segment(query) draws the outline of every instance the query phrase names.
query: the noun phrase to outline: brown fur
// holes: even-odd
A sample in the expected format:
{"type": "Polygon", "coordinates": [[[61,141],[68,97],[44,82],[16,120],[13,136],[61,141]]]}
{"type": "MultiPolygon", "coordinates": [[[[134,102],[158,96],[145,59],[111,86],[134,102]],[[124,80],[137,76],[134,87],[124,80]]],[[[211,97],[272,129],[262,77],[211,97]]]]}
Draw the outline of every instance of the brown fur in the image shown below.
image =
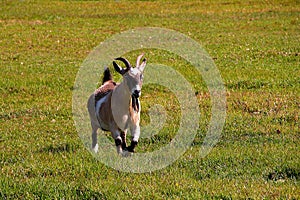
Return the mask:
{"type": "MultiPolygon", "coordinates": [[[[130,114],[131,120],[135,125],[140,119],[139,115],[138,111],[139,113],[139,108],[134,108],[133,106],[129,106],[129,112],[130,114]]],[[[131,98],[130,105],[133,105],[132,101],[133,101],[131,98]]],[[[137,106],[139,107],[139,105],[134,105],[137,106]]]]}
{"type": "Polygon", "coordinates": [[[105,96],[115,88],[117,84],[111,80],[107,81],[100,87],[94,92],[95,104],[96,106],[96,104],[99,100],[105,96]]]}

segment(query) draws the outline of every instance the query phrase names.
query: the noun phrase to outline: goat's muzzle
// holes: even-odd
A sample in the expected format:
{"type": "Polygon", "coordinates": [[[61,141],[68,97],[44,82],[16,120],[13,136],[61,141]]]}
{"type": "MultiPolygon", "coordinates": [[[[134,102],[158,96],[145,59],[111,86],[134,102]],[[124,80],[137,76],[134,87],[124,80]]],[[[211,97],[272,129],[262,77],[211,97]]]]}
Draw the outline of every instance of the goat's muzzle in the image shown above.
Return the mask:
{"type": "Polygon", "coordinates": [[[139,90],[133,90],[135,91],[131,94],[136,98],[139,98],[141,93],[141,91],[139,90]]]}

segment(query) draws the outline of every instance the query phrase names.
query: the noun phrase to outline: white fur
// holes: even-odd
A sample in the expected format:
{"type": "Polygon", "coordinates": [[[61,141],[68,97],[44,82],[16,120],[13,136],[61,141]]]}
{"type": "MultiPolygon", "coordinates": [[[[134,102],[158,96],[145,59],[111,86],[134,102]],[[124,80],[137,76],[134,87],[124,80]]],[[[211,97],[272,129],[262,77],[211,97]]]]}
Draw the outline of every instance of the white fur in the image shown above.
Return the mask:
{"type": "Polygon", "coordinates": [[[99,111],[101,107],[102,104],[106,101],[107,97],[108,96],[105,96],[99,100],[96,104],[96,110],[95,108],[96,114],[96,115],[99,119],[99,111]]]}
{"type": "Polygon", "coordinates": [[[93,150],[96,154],[98,151],[98,147],[99,149],[98,144],[98,142],[93,149],[93,150]]]}

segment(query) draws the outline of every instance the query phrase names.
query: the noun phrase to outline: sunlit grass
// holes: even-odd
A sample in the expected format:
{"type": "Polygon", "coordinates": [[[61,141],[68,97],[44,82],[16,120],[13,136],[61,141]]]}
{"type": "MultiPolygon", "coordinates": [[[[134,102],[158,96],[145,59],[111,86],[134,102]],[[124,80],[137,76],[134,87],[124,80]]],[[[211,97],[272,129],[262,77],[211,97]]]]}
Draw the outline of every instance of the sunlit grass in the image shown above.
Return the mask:
{"type": "MultiPolygon", "coordinates": [[[[71,2],[67,1],[2,1],[0,5],[0,93],[0,198],[9,199],[59,199],[63,198],[70,199],[78,198],[91,199],[229,199],[299,199],[300,190],[299,183],[300,176],[299,145],[299,100],[300,88],[299,7],[295,1],[281,1],[269,3],[258,1],[211,1],[207,2],[199,1],[82,1],[71,2]],[[227,92],[227,113],[226,122],[219,142],[206,158],[200,158],[200,149],[206,133],[211,114],[210,96],[202,77],[198,75],[193,67],[183,59],[171,53],[160,50],[144,49],[149,63],[159,63],[171,66],[180,73],[192,84],[199,106],[201,117],[196,137],[188,151],[179,159],[171,165],[162,170],[144,174],[135,174],[119,172],[98,161],[87,151],[79,138],[74,125],[72,113],[72,92],[77,71],[88,54],[101,42],[114,34],[137,27],[160,27],[169,28],[180,32],[199,42],[212,57],[222,76],[227,92]]],[[[164,106],[167,114],[166,123],[158,135],[142,140],[136,150],[140,152],[153,151],[168,143],[176,133],[180,116],[180,109],[177,99],[165,88],[153,85],[147,85],[143,88],[142,107],[142,124],[146,125],[149,121],[148,109],[158,103],[164,106]]],[[[139,52],[134,51],[127,54],[132,63],[139,52]]],[[[116,79],[120,78],[114,73],[116,79]]]]}

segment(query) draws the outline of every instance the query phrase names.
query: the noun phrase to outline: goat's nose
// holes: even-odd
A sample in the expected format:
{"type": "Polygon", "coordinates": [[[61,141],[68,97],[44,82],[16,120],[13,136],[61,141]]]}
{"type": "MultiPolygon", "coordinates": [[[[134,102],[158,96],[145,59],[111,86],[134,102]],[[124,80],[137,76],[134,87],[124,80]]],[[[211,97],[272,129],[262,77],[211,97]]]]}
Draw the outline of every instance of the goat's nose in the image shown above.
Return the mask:
{"type": "Polygon", "coordinates": [[[134,95],[137,99],[140,95],[141,91],[139,90],[134,90],[133,96],[134,95]]]}

